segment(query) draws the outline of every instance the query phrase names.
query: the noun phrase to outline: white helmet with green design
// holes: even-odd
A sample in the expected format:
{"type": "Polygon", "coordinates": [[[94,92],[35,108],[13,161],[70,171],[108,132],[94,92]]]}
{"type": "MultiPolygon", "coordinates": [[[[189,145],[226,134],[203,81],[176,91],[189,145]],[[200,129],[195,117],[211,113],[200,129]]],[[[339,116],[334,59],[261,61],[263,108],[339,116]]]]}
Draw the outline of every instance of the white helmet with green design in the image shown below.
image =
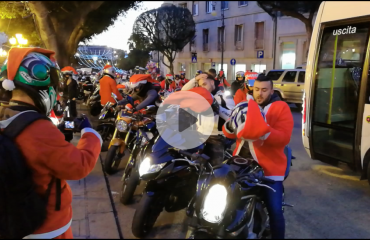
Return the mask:
{"type": "Polygon", "coordinates": [[[23,91],[28,95],[29,95],[41,113],[48,115],[56,104],[57,93],[59,84],[62,81],[59,67],[54,58],[54,52],[49,50],[38,48],[12,48],[4,65],[1,69],[0,79],[2,87],[6,90],[11,91],[15,89],[19,89],[23,91]]]}

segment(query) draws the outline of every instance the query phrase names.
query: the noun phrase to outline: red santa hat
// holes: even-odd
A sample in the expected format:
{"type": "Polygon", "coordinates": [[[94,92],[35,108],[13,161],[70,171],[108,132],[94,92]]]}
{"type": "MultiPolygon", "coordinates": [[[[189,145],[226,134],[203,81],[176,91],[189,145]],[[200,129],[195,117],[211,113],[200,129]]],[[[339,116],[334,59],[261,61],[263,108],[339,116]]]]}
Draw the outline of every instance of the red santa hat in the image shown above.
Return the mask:
{"type": "Polygon", "coordinates": [[[185,75],[185,72],[184,71],[180,71],[180,75],[185,75]]]}
{"type": "Polygon", "coordinates": [[[16,48],[16,47],[10,49],[9,54],[7,60],[7,79],[3,80],[2,85],[2,87],[6,90],[11,91],[15,89],[15,86],[13,81],[23,60],[29,53],[34,52],[40,53],[45,55],[50,58],[50,60],[56,64],[57,66],[57,64],[54,57],[56,52],[45,49],[39,48],[16,48]]]}
{"type": "Polygon", "coordinates": [[[242,102],[235,106],[230,118],[223,126],[223,132],[227,138],[231,138],[236,136],[239,139],[254,141],[269,133],[270,132],[270,128],[266,122],[266,120],[257,103],[253,100],[249,100],[248,103],[242,102]],[[224,126],[230,123],[233,129],[229,129],[224,126]]]}
{"type": "Polygon", "coordinates": [[[76,70],[72,67],[71,66],[67,66],[62,69],[61,70],[62,73],[67,73],[76,74],[77,75],[78,74],[76,70]]]}
{"type": "Polygon", "coordinates": [[[166,79],[170,79],[173,80],[173,75],[171,74],[166,74],[166,79]]]}
{"type": "Polygon", "coordinates": [[[163,104],[173,104],[180,105],[181,108],[189,108],[194,111],[200,113],[205,111],[209,108],[210,108],[213,102],[213,97],[211,93],[207,90],[204,88],[200,87],[196,87],[191,89],[187,91],[181,91],[175,92],[171,94],[164,100],[163,104]],[[210,105],[204,104],[199,104],[200,100],[204,102],[204,98],[209,104],[210,105]],[[193,92],[198,94],[190,94],[187,92],[193,92]]]}
{"type": "Polygon", "coordinates": [[[132,88],[134,88],[141,84],[145,84],[149,81],[146,79],[151,78],[150,74],[136,74],[134,75],[130,78],[130,84],[132,88]]]}

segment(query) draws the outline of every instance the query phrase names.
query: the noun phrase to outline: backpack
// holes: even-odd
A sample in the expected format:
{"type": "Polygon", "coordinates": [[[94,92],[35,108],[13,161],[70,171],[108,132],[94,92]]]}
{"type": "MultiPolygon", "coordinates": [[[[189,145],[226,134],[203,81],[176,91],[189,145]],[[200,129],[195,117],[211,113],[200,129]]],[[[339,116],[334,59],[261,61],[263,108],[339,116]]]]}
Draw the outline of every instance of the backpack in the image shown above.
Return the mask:
{"type": "Polygon", "coordinates": [[[52,186],[56,181],[56,190],[57,194],[56,201],[56,211],[60,210],[61,196],[61,180],[53,177],[49,184],[45,195],[43,196],[35,192],[35,185],[32,178],[32,172],[26,164],[24,157],[13,140],[29,125],[35,121],[41,119],[50,119],[45,116],[40,114],[35,111],[26,111],[14,119],[0,134],[0,238],[16,238],[20,239],[31,234],[43,224],[47,214],[47,206],[48,200],[52,186]]]}

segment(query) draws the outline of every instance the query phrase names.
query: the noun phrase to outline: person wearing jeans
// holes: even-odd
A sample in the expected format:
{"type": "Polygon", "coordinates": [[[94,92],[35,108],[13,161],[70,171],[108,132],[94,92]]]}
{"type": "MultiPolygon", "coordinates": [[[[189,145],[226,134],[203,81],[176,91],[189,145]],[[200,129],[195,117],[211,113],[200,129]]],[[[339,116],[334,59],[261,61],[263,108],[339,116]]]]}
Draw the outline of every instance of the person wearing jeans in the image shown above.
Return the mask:
{"type": "Polygon", "coordinates": [[[231,114],[230,119],[223,125],[223,131],[226,137],[231,138],[237,138],[237,145],[233,155],[240,155],[242,149],[245,149],[245,144],[247,144],[253,158],[264,170],[265,177],[275,181],[275,183],[271,184],[264,182],[264,184],[271,186],[276,192],[269,189],[264,189],[264,199],[270,217],[271,237],[274,239],[283,239],[285,234],[285,223],[282,206],[283,182],[285,178],[288,162],[284,150],[289,143],[294,125],[293,117],[288,105],[284,102],[274,93],[272,81],[264,76],[255,80],[253,94],[254,100],[244,101],[236,105],[231,114]]]}

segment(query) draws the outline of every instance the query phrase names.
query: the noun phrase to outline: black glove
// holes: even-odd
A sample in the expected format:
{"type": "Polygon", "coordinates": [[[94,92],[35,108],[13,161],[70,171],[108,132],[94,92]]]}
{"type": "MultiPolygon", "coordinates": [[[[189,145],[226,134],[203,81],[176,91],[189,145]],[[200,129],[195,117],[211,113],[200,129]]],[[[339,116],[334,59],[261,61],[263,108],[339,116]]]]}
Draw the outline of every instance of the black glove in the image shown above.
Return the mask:
{"type": "Polygon", "coordinates": [[[214,98],[213,102],[211,106],[213,111],[215,114],[219,114],[220,108],[218,103],[216,99],[214,98]]]}
{"type": "Polygon", "coordinates": [[[76,131],[80,131],[85,128],[92,128],[92,126],[89,120],[86,116],[87,115],[81,114],[83,115],[79,118],[76,118],[74,121],[75,129],[76,131]]]}

